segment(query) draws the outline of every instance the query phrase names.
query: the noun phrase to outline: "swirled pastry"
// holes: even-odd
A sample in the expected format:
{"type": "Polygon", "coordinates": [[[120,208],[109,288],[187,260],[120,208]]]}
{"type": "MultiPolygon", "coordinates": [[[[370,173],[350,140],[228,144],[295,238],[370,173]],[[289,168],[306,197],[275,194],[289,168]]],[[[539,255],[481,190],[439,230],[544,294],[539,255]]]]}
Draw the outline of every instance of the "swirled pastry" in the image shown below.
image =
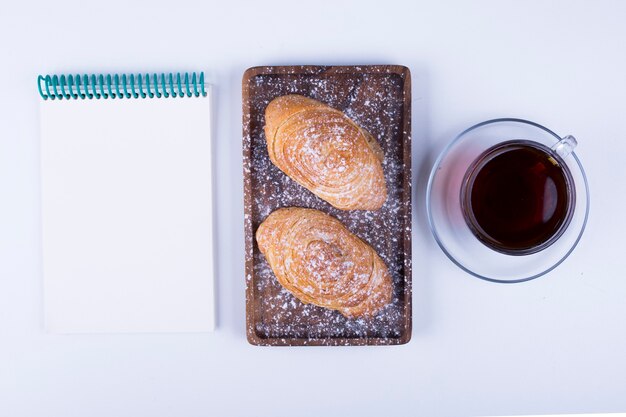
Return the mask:
{"type": "Polygon", "coordinates": [[[269,156],[272,162],[288,176],[318,196],[337,208],[345,210],[379,210],[388,196],[382,167],[383,153],[378,143],[369,133],[355,123],[342,112],[315,100],[299,95],[285,95],[272,100],[267,107],[265,113],[265,131],[269,156]]]}
{"type": "Polygon", "coordinates": [[[353,234],[335,218],[318,210],[299,208],[283,208],[272,213],[262,223],[255,234],[260,250],[265,256],[280,284],[302,302],[336,310],[345,316],[351,318],[372,316],[391,302],[393,289],[392,279],[384,262],[371,247],[353,234]]]}

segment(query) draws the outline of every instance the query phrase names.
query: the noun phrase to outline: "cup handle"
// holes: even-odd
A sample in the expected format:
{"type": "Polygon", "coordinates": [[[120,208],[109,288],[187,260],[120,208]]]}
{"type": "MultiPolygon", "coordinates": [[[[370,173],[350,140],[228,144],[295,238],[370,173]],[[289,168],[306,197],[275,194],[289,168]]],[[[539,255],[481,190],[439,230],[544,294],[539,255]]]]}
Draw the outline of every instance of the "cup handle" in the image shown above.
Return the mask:
{"type": "Polygon", "coordinates": [[[564,137],[550,149],[562,158],[566,157],[571,153],[572,153],[574,149],[578,143],[576,139],[572,135],[568,135],[564,137]]]}

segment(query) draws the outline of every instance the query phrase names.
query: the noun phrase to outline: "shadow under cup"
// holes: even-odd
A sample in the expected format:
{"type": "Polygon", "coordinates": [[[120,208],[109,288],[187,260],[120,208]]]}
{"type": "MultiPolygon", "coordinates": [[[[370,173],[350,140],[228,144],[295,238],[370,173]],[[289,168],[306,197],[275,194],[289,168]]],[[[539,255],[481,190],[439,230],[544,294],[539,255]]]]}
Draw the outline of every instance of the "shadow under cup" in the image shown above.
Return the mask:
{"type": "Polygon", "coordinates": [[[437,243],[450,260],[469,274],[489,281],[506,283],[521,282],[539,277],[554,269],[568,257],[577,245],[584,231],[589,211],[589,197],[587,180],[581,163],[573,149],[577,144],[572,136],[560,137],[552,131],[536,123],[520,119],[505,118],[486,121],[471,127],[459,134],[441,153],[434,165],[429,178],[426,200],[429,225],[437,243]]]}

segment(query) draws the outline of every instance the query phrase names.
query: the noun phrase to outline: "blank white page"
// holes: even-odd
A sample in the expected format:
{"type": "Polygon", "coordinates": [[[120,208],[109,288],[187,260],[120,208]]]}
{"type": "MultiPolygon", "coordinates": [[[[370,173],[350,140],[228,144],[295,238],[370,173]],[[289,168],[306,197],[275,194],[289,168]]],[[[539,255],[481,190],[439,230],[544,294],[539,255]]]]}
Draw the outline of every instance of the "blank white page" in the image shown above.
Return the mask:
{"type": "Polygon", "coordinates": [[[214,324],[211,171],[211,104],[209,96],[199,98],[52,100],[41,101],[41,136],[43,256],[45,326],[48,331],[59,333],[110,332],[197,332],[213,330],[214,324]]]}

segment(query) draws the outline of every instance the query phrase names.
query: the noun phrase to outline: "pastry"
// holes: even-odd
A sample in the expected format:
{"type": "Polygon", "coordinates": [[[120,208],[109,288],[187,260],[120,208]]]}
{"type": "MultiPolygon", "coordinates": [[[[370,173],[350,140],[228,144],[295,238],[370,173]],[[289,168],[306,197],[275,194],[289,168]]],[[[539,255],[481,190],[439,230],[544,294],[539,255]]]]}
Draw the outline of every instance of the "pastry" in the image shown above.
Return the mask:
{"type": "Polygon", "coordinates": [[[265,112],[265,132],[269,156],[272,162],[288,176],[313,193],[337,208],[344,210],[379,210],[388,196],[382,167],[383,153],[377,141],[366,131],[355,123],[342,112],[313,99],[298,95],[285,95],[272,100],[268,105],[265,112]]]}
{"type": "Polygon", "coordinates": [[[266,258],[280,284],[302,302],[336,310],[348,318],[369,317],[374,315],[391,302],[393,289],[391,276],[384,262],[370,246],[351,233],[343,224],[333,217],[317,210],[301,208],[284,208],[273,212],[261,223],[256,233],[256,239],[260,250],[266,258]]]}

